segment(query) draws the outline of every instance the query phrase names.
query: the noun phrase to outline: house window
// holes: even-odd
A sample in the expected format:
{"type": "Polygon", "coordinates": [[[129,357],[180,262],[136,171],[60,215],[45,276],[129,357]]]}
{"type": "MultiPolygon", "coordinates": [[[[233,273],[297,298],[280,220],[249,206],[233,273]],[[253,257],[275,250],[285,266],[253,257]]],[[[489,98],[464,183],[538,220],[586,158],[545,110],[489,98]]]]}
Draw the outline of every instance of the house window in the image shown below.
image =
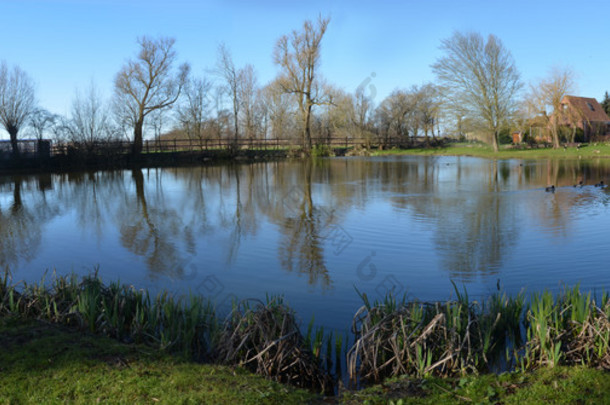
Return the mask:
{"type": "Polygon", "coordinates": [[[587,105],[591,111],[595,111],[595,110],[592,104],[588,102],[587,101],[587,105]]]}

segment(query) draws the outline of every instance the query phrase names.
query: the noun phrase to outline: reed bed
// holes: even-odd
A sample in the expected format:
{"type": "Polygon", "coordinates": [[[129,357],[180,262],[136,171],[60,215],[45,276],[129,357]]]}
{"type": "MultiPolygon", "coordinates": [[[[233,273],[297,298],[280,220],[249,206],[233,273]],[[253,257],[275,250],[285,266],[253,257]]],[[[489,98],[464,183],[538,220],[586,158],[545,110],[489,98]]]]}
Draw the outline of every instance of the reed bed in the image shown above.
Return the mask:
{"type": "Polygon", "coordinates": [[[279,297],[269,299],[265,302],[249,300],[234,304],[234,309],[224,321],[218,318],[212,304],[203,297],[192,295],[176,298],[165,292],[153,297],[148,292],[115,282],[105,286],[96,272],[79,280],[75,275],[60,277],[54,275],[50,287],[43,281],[32,284],[22,283],[12,284],[8,270],[0,280],[0,316],[20,316],[73,326],[90,332],[104,334],[128,343],[142,343],[158,349],[187,355],[199,361],[209,361],[244,367],[277,381],[332,394],[335,380],[328,371],[332,368],[332,335],[326,335],[322,329],[309,329],[306,337],[302,335],[294,313],[279,297]]]}
{"type": "Polygon", "coordinates": [[[217,330],[214,310],[210,302],[199,296],[175,298],[164,292],[153,298],[147,292],[115,282],[105,286],[96,274],[84,277],[81,281],[74,275],[63,277],[54,276],[48,288],[44,279],[39,283],[32,284],[22,283],[22,288],[10,283],[10,274],[6,272],[0,283],[0,315],[16,315],[28,318],[35,318],[57,323],[74,326],[93,333],[101,333],[128,342],[144,343],[171,352],[182,352],[198,359],[204,359],[210,356],[217,330]]]}
{"type": "Polygon", "coordinates": [[[519,333],[519,321],[523,306],[522,296],[512,300],[504,295],[491,297],[485,304],[470,302],[466,292],[460,293],[456,287],[457,299],[443,303],[407,302],[404,298],[399,300],[389,294],[384,300],[370,303],[365,294],[361,294],[364,304],[355,315],[352,329],[356,341],[347,354],[347,366],[351,381],[378,382],[389,376],[410,375],[421,377],[429,375],[449,376],[471,372],[488,371],[491,363],[508,340],[514,343],[519,333]]]}
{"type": "Polygon", "coordinates": [[[365,294],[360,294],[363,304],[354,317],[352,329],[354,343],[348,348],[349,336],[335,335],[314,327],[313,318],[304,334],[294,311],[279,297],[267,297],[266,301],[248,300],[233,303],[233,310],[225,317],[219,317],[213,305],[205,298],[194,295],[176,297],[164,292],[153,297],[148,292],[116,282],[104,285],[96,272],[80,279],[75,275],[61,277],[54,275],[48,284],[44,278],[38,283],[13,283],[7,270],[0,278],[0,315],[39,319],[113,337],[126,343],[142,343],[158,349],[185,355],[197,360],[244,367],[274,380],[330,394],[342,377],[342,364],[346,365],[346,374],[354,384],[378,382],[389,376],[454,376],[517,367],[523,370],[577,364],[610,370],[610,296],[605,292],[598,301],[589,293],[582,292],[579,287],[565,288],[556,296],[547,291],[526,297],[523,293],[513,297],[497,293],[480,302],[470,299],[466,291],[460,291],[454,284],[456,299],[444,302],[418,302],[390,295],[372,303],[365,294]]]}
{"type": "Polygon", "coordinates": [[[610,300],[607,293],[603,294],[598,304],[591,294],[581,292],[578,285],[571,289],[565,288],[559,295],[554,296],[548,291],[533,295],[525,320],[527,328],[527,338],[523,353],[519,360],[522,369],[533,369],[543,366],[548,366],[580,364],[610,370],[610,353],[609,349],[610,335],[610,300]]]}
{"type": "Polygon", "coordinates": [[[312,346],[310,339],[303,336],[293,311],[283,303],[282,298],[274,297],[264,302],[257,300],[247,300],[237,304],[224,323],[217,348],[217,360],[224,364],[237,364],[257,373],[281,382],[326,393],[333,393],[333,379],[327,371],[326,363],[321,360],[320,344],[323,340],[322,335],[316,336],[312,346]]]}

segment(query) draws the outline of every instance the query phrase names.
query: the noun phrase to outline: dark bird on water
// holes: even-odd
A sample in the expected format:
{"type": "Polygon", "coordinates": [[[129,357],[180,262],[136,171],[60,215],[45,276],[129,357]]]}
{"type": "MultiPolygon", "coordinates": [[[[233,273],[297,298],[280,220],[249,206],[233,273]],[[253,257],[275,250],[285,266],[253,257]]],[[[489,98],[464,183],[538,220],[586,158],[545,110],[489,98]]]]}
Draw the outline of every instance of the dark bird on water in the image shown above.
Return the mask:
{"type": "Polygon", "coordinates": [[[574,187],[583,187],[583,181],[581,181],[583,180],[579,181],[579,183],[574,185],[574,187]]]}
{"type": "Polygon", "coordinates": [[[595,184],[595,187],[599,187],[604,188],[607,186],[604,183],[604,181],[600,181],[600,182],[595,184]]]}
{"type": "Polygon", "coordinates": [[[548,192],[554,193],[555,191],[555,186],[553,185],[550,186],[545,188],[545,191],[548,192]]]}

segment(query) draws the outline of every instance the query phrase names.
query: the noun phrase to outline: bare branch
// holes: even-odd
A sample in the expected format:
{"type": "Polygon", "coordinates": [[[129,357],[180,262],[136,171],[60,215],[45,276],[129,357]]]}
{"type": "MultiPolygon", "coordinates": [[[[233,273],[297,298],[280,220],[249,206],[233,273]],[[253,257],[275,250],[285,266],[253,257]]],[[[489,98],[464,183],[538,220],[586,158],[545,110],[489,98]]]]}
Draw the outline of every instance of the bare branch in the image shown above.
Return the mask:
{"type": "Polygon", "coordinates": [[[142,37],[137,39],[140,47],[136,60],[129,60],[117,74],[115,78],[115,107],[122,121],[128,122],[134,131],[134,153],[138,154],[142,151],[143,128],[145,117],[155,111],[170,108],[177,100],[188,77],[190,69],[188,64],[181,65],[175,74],[173,68],[176,58],[176,53],[173,48],[175,42],[173,38],[162,37],[155,39],[142,37]]]}

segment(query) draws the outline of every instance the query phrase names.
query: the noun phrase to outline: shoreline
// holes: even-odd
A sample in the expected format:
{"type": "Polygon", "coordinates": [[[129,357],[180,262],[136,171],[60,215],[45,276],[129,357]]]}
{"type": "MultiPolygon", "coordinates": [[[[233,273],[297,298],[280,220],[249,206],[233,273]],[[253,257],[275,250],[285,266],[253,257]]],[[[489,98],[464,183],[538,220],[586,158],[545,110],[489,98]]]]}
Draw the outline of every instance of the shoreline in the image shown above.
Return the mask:
{"type": "Polygon", "coordinates": [[[396,377],[358,391],[341,389],[336,396],[328,396],[278,383],[252,373],[242,368],[196,363],[182,357],[154,351],[143,345],[122,343],[110,338],[36,320],[24,320],[0,316],[0,377],[0,400],[18,403],[93,402],[170,403],[311,404],[379,405],[384,404],[453,404],[457,402],[518,404],[540,402],[561,404],[580,403],[606,403],[610,398],[610,376],[607,371],[579,366],[564,366],[553,368],[542,368],[534,371],[476,375],[451,378],[426,377],[422,378],[396,377]]]}
{"type": "MultiPolygon", "coordinates": [[[[361,294],[363,306],[355,315],[358,319],[353,347],[338,334],[335,340],[321,329],[310,326],[304,335],[292,309],[279,298],[270,297],[266,303],[258,301],[239,302],[226,319],[218,318],[212,303],[201,296],[175,297],[162,292],[154,298],[145,291],[116,282],[104,285],[95,274],[78,279],[76,275],[55,278],[50,284],[32,284],[17,288],[7,273],[0,281],[0,347],[11,349],[0,353],[0,373],[15,380],[48,378],[46,359],[61,355],[72,365],[87,366],[92,354],[73,357],[74,342],[82,338],[89,339],[88,347],[116,347],[118,351],[136,349],[137,353],[156,353],[156,358],[146,360],[147,364],[174,359],[196,370],[233,370],[244,369],[250,375],[257,374],[281,392],[309,396],[308,402],[324,394],[326,398],[374,401],[391,385],[398,395],[438,398],[449,393],[451,398],[476,396],[491,399],[511,396],[517,391],[526,391],[541,378],[577,379],[582,375],[599,380],[609,390],[608,366],[610,347],[603,337],[610,332],[610,299],[606,293],[599,300],[576,287],[555,295],[546,292],[510,297],[498,292],[483,302],[472,301],[454,285],[457,299],[444,302],[412,302],[390,296],[381,301],[370,302],[365,294],[361,294]],[[63,335],[46,349],[56,354],[36,354],[31,342],[45,337],[47,333],[63,335]],[[341,371],[343,355],[347,361],[345,372],[366,385],[362,391],[346,390],[342,383],[341,371]],[[505,353],[510,365],[501,375],[490,372],[490,366],[505,353]],[[462,392],[472,385],[480,386],[475,393],[462,392]],[[30,362],[39,364],[20,370],[20,365],[30,362]],[[440,391],[429,385],[430,380],[436,386],[446,386],[440,391]],[[43,370],[42,374],[28,374],[32,370],[43,370]],[[522,383],[531,378],[535,383],[522,383]],[[393,345],[396,339],[404,344],[393,345]]],[[[130,361],[110,354],[121,371],[130,361]]],[[[7,387],[0,387],[0,396],[18,394],[7,387]]],[[[579,383],[570,389],[583,390],[579,383]]]]}
{"type": "MultiPolygon", "coordinates": [[[[117,170],[144,168],[164,168],[198,166],[231,163],[249,163],[304,158],[298,149],[286,148],[280,149],[242,150],[235,154],[225,149],[198,151],[144,153],[136,158],[129,154],[85,156],[81,155],[69,156],[63,155],[42,159],[32,158],[14,162],[6,161],[0,163],[0,175],[14,175],[48,173],[62,173],[78,171],[117,170]]],[[[329,155],[322,155],[318,157],[354,157],[371,156],[375,157],[396,156],[458,156],[475,157],[500,160],[505,159],[610,159],[610,144],[591,144],[575,147],[555,149],[548,148],[522,149],[504,147],[496,153],[488,145],[477,143],[450,143],[446,146],[403,149],[382,149],[360,150],[350,147],[333,148],[326,151],[329,155]]]]}

